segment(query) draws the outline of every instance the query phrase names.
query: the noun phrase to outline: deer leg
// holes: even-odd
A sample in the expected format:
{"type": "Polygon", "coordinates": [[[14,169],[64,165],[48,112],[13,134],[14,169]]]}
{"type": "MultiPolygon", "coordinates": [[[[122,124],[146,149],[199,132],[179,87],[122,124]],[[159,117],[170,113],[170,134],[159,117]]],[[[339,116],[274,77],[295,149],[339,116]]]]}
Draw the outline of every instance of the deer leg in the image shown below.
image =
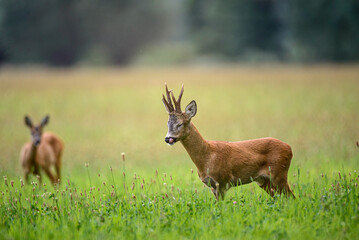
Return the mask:
{"type": "Polygon", "coordinates": [[[286,197],[287,195],[289,197],[290,196],[294,198],[295,199],[296,198],[291,189],[290,188],[289,184],[287,182],[284,190],[285,190],[286,197]]]}
{"type": "Polygon", "coordinates": [[[219,201],[219,197],[221,197],[222,200],[224,200],[224,196],[225,192],[222,188],[221,190],[219,183],[212,178],[208,176],[201,181],[207,186],[211,188],[211,190],[215,196],[216,200],[219,201]]]}
{"type": "Polygon", "coordinates": [[[211,188],[211,190],[215,197],[217,202],[220,200],[218,199],[224,200],[225,195],[225,191],[221,189],[219,189],[211,188]]]}
{"type": "Polygon", "coordinates": [[[211,190],[215,197],[217,202],[219,201],[219,193],[216,189],[212,188],[211,189],[211,190]]]}
{"type": "Polygon", "coordinates": [[[265,175],[261,175],[256,178],[255,179],[255,180],[260,187],[264,190],[272,197],[274,197],[275,192],[272,187],[271,181],[269,177],[270,176],[265,175]]]}
{"type": "Polygon", "coordinates": [[[25,175],[24,173],[25,182],[28,183],[29,182],[29,178],[30,170],[29,169],[25,169],[25,175]]]}
{"type": "Polygon", "coordinates": [[[24,175],[25,182],[28,184],[29,182],[29,176],[31,173],[32,169],[32,165],[28,164],[24,164],[26,165],[23,165],[24,175]]]}
{"type": "Polygon", "coordinates": [[[61,176],[61,152],[60,152],[57,157],[57,162],[56,160],[55,166],[57,177],[56,181],[57,180],[60,184],[61,176]]]}
{"type": "Polygon", "coordinates": [[[219,200],[217,188],[216,190],[216,184],[217,182],[213,179],[212,178],[207,176],[207,177],[202,180],[202,181],[206,186],[211,188],[212,193],[213,193],[217,201],[219,200]]]}
{"type": "Polygon", "coordinates": [[[284,177],[277,177],[269,178],[268,176],[264,176],[262,175],[260,180],[258,181],[256,180],[259,185],[268,193],[269,193],[273,198],[276,193],[282,194],[283,193],[287,196],[292,196],[294,199],[295,197],[288,184],[286,176],[284,177]]]}
{"type": "Polygon", "coordinates": [[[275,193],[275,192],[271,186],[270,182],[266,182],[266,183],[260,186],[263,190],[264,190],[272,197],[274,197],[275,193]]]}
{"type": "Polygon", "coordinates": [[[225,191],[220,189],[219,192],[219,194],[221,198],[221,200],[224,200],[225,195],[225,191]]]}
{"type": "Polygon", "coordinates": [[[219,183],[212,178],[208,176],[207,177],[202,180],[202,181],[206,186],[211,187],[215,189],[216,189],[216,185],[219,183]]]}
{"type": "Polygon", "coordinates": [[[61,164],[56,164],[55,167],[57,177],[56,181],[59,183],[60,183],[61,177],[61,164]]]}
{"type": "Polygon", "coordinates": [[[40,186],[42,182],[41,175],[41,174],[38,166],[35,164],[33,174],[37,177],[35,178],[39,178],[38,179],[40,186]]]}
{"type": "Polygon", "coordinates": [[[54,186],[56,183],[56,179],[51,172],[49,168],[43,168],[43,169],[47,175],[50,179],[50,180],[54,186]]]}
{"type": "Polygon", "coordinates": [[[282,179],[275,185],[274,186],[275,188],[278,193],[281,194],[283,193],[284,194],[288,197],[291,196],[295,198],[295,197],[288,184],[287,179],[282,179]]]}

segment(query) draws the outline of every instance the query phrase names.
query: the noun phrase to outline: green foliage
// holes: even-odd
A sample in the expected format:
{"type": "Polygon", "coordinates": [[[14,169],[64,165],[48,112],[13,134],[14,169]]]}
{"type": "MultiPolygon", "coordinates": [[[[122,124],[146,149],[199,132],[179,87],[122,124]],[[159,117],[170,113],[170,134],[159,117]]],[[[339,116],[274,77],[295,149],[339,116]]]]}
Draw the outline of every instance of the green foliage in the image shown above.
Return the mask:
{"type": "Polygon", "coordinates": [[[166,15],[161,12],[162,8],[161,1],[118,1],[110,0],[105,2],[97,0],[87,1],[55,0],[49,1],[45,0],[23,1],[1,0],[0,35],[2,35],[0,43],[0,52],[4,52],[10,62],[20,63],[29,62],[48,63],[54,65],[72,65],[94,49],[99,49],[106,54],[112,63],[127,63],[139,48],[158,37],[164,28],[163,23],[166,15]]]}
{"type": "Polygon", "coordinates": [[[26,1],[22,0],[18,1],[4,0],[1,3],[3,17],[2,22],[1,33],[3,41],[5,54],[14,62],[46,62],[57,65],[70,65],[74,63],[83,43],[76,11],[75,8],[75,1],[50,1],[42,0],[26,1]]]}
{"type": "MultiPolygon", "coordinates": [[[[124,180],[121,176],[127,172],[116,172],[113,180],[107,180],[105,176],[114,173],[110,170],[98,176],[92,175],[93,186],[83,185],[79,179],[65,179],[60,188],[54,188],[45,184],[40,186],[35,180],[31,185],[23,186],[21,180],[12,180],[5,178],[0,184],[0,231],[4,238],[27,239],[35,239],[111,238],[141,239],[146,238],[156,239],[161,238],[220,239],[225,238],[266,239],[276,239],[280,238],[299,239],[304,237],[312,239],[353,239],[359,232],[358,216],[359,210],[358,173],[350,171],[311,176],[298,176],[292,181],[293,189],[296,194],[296,199],[279,196],[272,199],[257,187],[233,189],[231,194],[224,201],[216,202],[207,189],[192,178],[182,177],[176,172],[174,177],[166,173],[141,176],[135,174],[124,180]]],[[[182,174],[190,175],[190,172],[182,174]]]]}
{"type": "Polygon", "coordinates": [[[303,61],[343,61],[358,60],[359,54],[359,2],[355,0],[342,1],[340,0],[320,0],[316,1],[304,0],[289,1],[288,17],[289,41],[294,44],[293,48],[292,57],[303,61]],[[300,48],[300,53],[295,53],[296,46],[300,48]]]}
{"type": "Polygon", "coordinates": [[[145,58],[145,62],[162,63],[176,63],[191,62],[207,58],[219,61],[292,61],[311,62],[315,61],[330,62],[357,61],[359,57],[359,4],[357,0],[319,0],[315,1],[305,0],[224,0],[190,0],[180,1],[152,0],[148,1],[110,0],[104,1],[96,0],[82,1],[60,0],[39,0],[27,1],[0,0],[0,62],[21,63],[44,63],[67,66],[77,63],[102,65],[109,64],[129,64],[134,59],[145,58]],[[180,44],[188,46],[188,50],[183,50],[184,54],[178,53],[180,44]],[[154,54],[148,57],[149,52],[154,54]]]}
{"type": "Polygon", "coordinates": [[[92,239],[96,238],[206,239],[354,239],[359,235],[358,206],[359,202],[358,179],[359,149],[356,145],[359,130],[358,119],[359,85],[357,79],[359,68],[355,66],[285,67],[255,67],[228,66],[208,69],[188,68],[149,69],[133,68],[111,69],[75,69],[71,70],[47,69],[3,69],[0,78],[0,237],[6,239],[92,239]],[[198,105],[198,112],[192,121],[206,139],[234,141],[271,136],[291,144],[294,155],[287,179],[297,199],[281,197],[272,199],[254,183],[229,190],[224,201],[216,203],[211,191],[199,181],[193,162],[181,145],[167,146],[164,141],[167,128],[167,114],[161,101],[164,80],[178,94],[182,81],[185,87],[182,103],[186,105],[194,98],[198,105]],[[51,115],[51,120],[45,130],[57,133],[65,142],[61,187],[53,188],[44,175],[44,185],[40,185],[35,177],[31,178],[30,184],[21,186],[22,172],[18,158],[21,146],[31,137],[23,122],[24,114],[30,114],[36,123],[47,113],[51,115]],[[126,152],[126,159],[122,160],[121,152],[126,152]]]}
{"type": "Polygon", "coordinates": [[[232,59],[238,59],[248,60],[248,55],[262,55],[262,60],[265,54],[270,54],[279,59],[293,61],[354,61],[359,59],[359,5],[357,0],[344,1],[338,0],[325,1],[327,0],[312,1],[308,0],[304,1],[299,0],[291,1],[281,0],[277,1],[271,0],[244,0],[240,1],[232,0],[225,1],[213,0],[209,1],[197,0],[187,0],[188,16],[190,20],[191,33],[202,53],[221,54],[232,59]]]}
{"type": "Polygon", "coordinates": [[[275,10],[276,5],[276,1],[254,1],[250,0],[240,1],[220,1],[214,0],[210,1],[192,0],[189,6],[189,16],[192,22],[192,32],[197,40],[202,52],[209,52],[222,54],[229,57],[234,58],[241,56],[250,51],[274,52],[281,55],[282,47],[282,43],[279,35],[281,31],[280,26],[281,23],[278,15],[275,10]]]}

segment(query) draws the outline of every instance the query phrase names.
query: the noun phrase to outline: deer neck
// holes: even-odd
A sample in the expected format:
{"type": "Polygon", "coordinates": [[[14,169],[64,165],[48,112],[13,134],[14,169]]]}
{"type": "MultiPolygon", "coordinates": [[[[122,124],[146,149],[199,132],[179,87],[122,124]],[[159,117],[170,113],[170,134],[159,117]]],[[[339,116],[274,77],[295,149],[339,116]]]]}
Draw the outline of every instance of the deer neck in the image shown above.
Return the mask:
{"type": "Polygon", "coordinates": [[[201,135],[193,123],[190,123],[190,130],[188,135],[183,139],[181,141],[182,144],[186,150],[199,171],[204,171],[205,169],[204,170],[206,163],[209,148],[209,144],[208,143],[201,135]]]}

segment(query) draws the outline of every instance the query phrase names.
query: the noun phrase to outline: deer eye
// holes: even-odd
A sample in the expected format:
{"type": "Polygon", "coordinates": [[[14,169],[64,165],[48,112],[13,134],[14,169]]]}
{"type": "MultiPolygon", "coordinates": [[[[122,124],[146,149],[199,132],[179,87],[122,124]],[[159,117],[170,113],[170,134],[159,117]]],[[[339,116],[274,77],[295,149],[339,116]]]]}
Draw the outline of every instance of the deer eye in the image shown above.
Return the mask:
{"type": "Polygon", "coordinates": [[[179,124],[175,127],[178,129],[182,127],[183,125],[184,124],[179,124]]]}

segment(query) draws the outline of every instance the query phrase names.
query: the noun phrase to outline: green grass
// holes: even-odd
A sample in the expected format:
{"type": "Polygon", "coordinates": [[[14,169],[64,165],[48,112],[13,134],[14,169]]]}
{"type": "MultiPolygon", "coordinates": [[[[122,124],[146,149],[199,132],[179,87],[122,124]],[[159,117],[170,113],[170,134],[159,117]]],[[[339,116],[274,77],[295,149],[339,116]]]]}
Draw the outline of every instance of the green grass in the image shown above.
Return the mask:
{"type": "Polygon", "coordinates": [[[75,69],[71,70],[41,69],[1,69],[0,76],[0,175],[5,177],[0,182],[0,239],[52,239],[95,238],[203,239],[355,239],[359,234],[359,196],[358,183],[359,149],[354,142],[359,139],[359,66],[317,66],[313,67],[279,66],[255,67],[226,66],[209,69],[189,68],[145,69],[141,68],[113,69],[75,69]],[[164,81],[178,94],[181,84],[185,84],[183,106],[195,98],[199,110],[193,122],[206,139],[234,141],[269,136],[285,141],[292,146],[294,155],[289,173],[289,182],[297,199],[271,198],[254,183],[231,189],[223,201],[216,203],[212,193],[198,179],[194,165],[181,144],[170,147],[164,143],[167,125],[167,115],[161,101],[164,81]],[[53,188],[46,178],[43,186],[39,186],[35,177],[32,184],[21,186],[22,172],[18,158],[21,146],[31,137],[22,120],[25,114],[32,116],[35,123],[46,114],[51,114],[48,130],[56,133],[64,140],[63,181],[59,188],[53,188]],[[122,161],[121,152],[126,152],[126,162],[122,161]]]}

